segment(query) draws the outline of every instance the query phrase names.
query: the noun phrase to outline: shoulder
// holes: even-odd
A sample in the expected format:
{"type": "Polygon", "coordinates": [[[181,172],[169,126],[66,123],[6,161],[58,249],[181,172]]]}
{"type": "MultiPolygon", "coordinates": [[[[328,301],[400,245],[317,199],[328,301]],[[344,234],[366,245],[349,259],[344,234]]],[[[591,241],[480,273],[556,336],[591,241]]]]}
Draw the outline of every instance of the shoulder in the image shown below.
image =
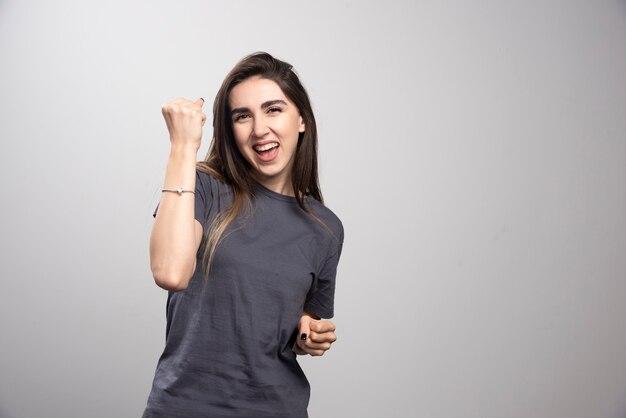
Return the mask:
{"type": "Polygon", "coordinates": [[[307,198],[307,203],[312,212],[315,214],[339,243],[340,245],[343,243],[344,235],[344,231],[343,224],[339,217],[329,208],[320,202],[312,198],[307,198]]]}
{"type": "Polygon", "coordinates": [[[224,184],[220,179],[219,181],[219,175],[215,173],[201,165],[198,164],[196,167],[196,173],[197,179],[201,180],[204,183],[211,183],[215,182],[219,183],[224,184]]]}
{"type": "Polygon", "coordinates": [[[203,189],[207,193],[213,196],[229,193],[230,189],[228,185],[221,179],[219,175],[212,170],[207,168],[203,165],[197,163],[196,170],[196,187],[203,189]]]}

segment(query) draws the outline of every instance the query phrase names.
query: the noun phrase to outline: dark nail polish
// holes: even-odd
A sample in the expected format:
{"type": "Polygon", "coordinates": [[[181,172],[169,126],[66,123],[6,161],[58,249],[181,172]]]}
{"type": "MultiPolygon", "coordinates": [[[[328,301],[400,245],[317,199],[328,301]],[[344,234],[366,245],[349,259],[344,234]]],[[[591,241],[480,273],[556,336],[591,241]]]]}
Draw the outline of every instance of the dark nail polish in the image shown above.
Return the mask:
{"type": "Polygon", "coordinates": [[[307,339],[307,335],[306,333],[302,333],[300,337],[301,340],[305,340],[307,339]]]}

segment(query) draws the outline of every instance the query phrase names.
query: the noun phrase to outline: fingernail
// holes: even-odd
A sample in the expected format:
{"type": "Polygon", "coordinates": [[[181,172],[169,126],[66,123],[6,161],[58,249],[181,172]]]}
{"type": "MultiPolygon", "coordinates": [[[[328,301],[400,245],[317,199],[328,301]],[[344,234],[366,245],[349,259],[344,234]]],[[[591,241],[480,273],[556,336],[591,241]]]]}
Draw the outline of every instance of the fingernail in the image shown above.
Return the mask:
{"type": "Polygon", "coordinates": [[[300,337],[301,340],[305,340],[307,339],[307,335],[306,333],[302,333],[300,337]]]}
{"type": "Polygon", "coordinates": [[[203,101],[204,104],[205,100],[205,99],[201,97],[200,99],[203,101]]]}

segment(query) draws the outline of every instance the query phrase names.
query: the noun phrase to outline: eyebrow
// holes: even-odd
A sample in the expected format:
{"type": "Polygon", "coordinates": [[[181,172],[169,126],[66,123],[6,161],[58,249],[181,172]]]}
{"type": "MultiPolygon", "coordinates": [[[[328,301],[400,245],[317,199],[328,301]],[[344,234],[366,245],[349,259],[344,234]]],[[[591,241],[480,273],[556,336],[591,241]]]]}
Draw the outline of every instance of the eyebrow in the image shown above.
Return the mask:
{"type": "MultiPolygon", "coordinates": [[[[288,104],[284,100],[278,99],[277,100],[273,100],[267,101],[261,104],[261,108],[264,109],[277,104],[281,104],[287,106],[288,104]]],[[[250,110],[250,109],[246,107],[241,107],[233,109],[232,108],[231,114],[243,113],[251,111],[250,110]]]]}

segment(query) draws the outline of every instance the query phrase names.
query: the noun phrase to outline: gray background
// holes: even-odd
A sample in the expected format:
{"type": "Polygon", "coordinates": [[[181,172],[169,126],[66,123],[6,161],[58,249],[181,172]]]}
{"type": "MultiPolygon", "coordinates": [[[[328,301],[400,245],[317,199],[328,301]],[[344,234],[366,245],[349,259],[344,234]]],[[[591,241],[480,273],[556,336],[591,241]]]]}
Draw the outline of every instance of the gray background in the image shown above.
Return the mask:
{"type": "MultiPolygon", "coordinates": [[[[626,417],[626,3],[622,1],[330,1],[216,2],[30,1],[0,0],[0,190],[1,194],[0,417],[138,417],[143,410],[164,338],[166,293],[154,285],[149,269],[148,244],[153,210],[159,199],[169,144],[160,104],[178,96],[208,98],[207,112],[221,80],[239,58],[262,49],[293,63],[310,93],[319,122],[322,183],[327,203],[344,221],[346,240],[338,278],[336,318],[339,340],[326,356],[301,361],[312,383],[310,417],[482,417],[626,417]]],[[[206,129],[199,160],[206,154],[210,129],[206,129]]]]}

